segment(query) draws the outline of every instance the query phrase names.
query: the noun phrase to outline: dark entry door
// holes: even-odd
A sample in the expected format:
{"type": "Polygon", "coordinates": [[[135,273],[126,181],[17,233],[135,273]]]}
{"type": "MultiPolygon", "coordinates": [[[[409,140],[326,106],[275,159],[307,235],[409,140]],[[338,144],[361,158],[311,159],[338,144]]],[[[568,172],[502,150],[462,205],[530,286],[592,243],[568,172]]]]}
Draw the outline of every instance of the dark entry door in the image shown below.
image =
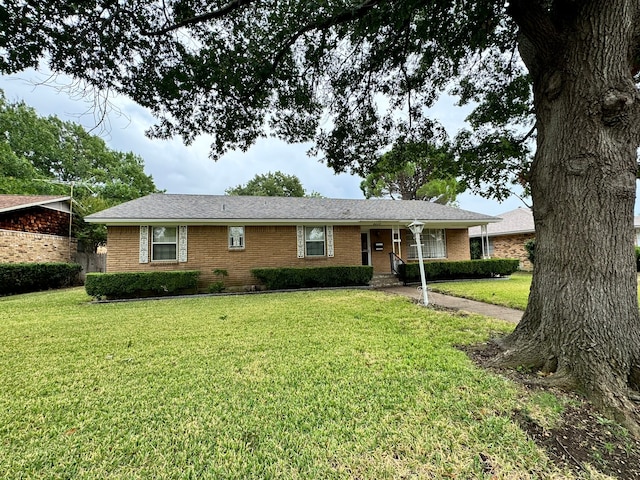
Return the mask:
{"type": "Polygon", "coordinates": [[[366,265],[365,266],[369,265],[369,248],[368,233],[361,233],[361,243],[362,261],[362,265],[366,265]]]}

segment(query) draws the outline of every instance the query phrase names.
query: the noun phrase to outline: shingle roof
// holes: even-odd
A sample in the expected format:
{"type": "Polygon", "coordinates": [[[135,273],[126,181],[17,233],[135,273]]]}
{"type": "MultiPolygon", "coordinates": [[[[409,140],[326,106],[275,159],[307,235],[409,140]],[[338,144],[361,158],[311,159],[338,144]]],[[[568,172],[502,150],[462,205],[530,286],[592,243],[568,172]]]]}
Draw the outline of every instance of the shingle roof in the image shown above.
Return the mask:
{"type": "MultiPolygon", "coordinates": [[[[521,207],[497,216],[503,220],[500,222],[491,224],[487,226],[487,233],[489,237],[494,236],[529,233],[535,233],[533,214],[529,208],[521,207]]],[[[469,238],[480,237],[481,232],[480,227],[473,227],[469,229],[469,238]]]]}
{"type": "Polygon", "coordinates": [[[409,223],[415,219],[427,222],[455,223],[461,226],[479,225],[499,221],[495,217],[423,201],[408,201],[377,199],[339,199],[317,198],[197,195],[151,194],[151,195],[134,200],[88,216],[84,219],[92,223],[125,224],[156,223],[160,222],[217,223],[239,222],[268,223],[317,222],[322,221],[343,222],[366,222],[409,223]]]}
{"type": "Polygon", "coordinates": [[[44,205],[52,203],[70,200],[70,197],[66,196],[31,195],[14,195],[2,194],[0,197],[0,212],[12,211],[40,205],[44,205]]]}

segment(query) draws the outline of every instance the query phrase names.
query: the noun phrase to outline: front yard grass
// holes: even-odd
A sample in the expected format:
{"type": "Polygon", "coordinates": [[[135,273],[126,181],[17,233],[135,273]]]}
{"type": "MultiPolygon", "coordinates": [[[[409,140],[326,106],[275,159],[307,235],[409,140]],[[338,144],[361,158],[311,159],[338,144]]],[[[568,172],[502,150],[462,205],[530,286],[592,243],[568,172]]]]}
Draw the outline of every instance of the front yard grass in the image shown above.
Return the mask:
{"type": "Polygon", "coordinates": [[[573,478],[570,473],[559,471],[512,420],[514,410],[552,419],[558,402],[537,402],[511,381],[476,367],[455,345],[479,342],[512,326],[478,316],[452,315],[419,307],[403,298],[362,290],[193,298],[90,305],[84,290],[74,289],[1,298],[0,306],[0,478],[127,478],[259,479],[408,478],[573,478]]]}
{"type": "Polygon", "coordinates": [[[523,310],[526,308],[532,278],[532,274],[528,272],[516,272],[507,278],[474,280],[449,282],[438,282],[429,284],[429,289],[435,292],[508,307],[523,310]]]}
{"type": "MultiPolygon", "coordinates": [[[[528,272],[516,272],[508,278],[498,279],[475,280],[434,283],[429,284],[429,289],[436,292],[502,306],[523,310],[526,308],[532,277],[532,273],[528,272]]],[[[638,291],[638,300],[640,304],[640,288],[638,291]]]]}

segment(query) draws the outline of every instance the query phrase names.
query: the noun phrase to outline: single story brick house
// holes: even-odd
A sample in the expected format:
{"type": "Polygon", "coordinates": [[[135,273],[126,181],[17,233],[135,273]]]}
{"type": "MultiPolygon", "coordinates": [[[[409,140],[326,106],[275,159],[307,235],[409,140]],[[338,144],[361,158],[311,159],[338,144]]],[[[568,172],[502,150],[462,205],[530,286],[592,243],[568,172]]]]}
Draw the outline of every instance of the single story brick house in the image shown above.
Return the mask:
{"type": "Polygon", "coordinates": [[[484,252],[486,257],[497,258],[515,258],[520,260],[520,268],[524,270],[531,270],[534,266],[529,262],[524,244],[529,240],[535,238],[535,231],[533,213],[529,208],[521,207],[497,216],[503,220],[499,222],[486,225],[486,233],[482,234],[483,227],[476,226],[469,229],[469,235],[470,239],[476,238],[485,240],[484,245],[484,252]]]}
{"type": "Polygon", "coordinates": [[[484,225],[500,220],[494,217],[428,202],[375,199],[363,200],[311,198],[198,195],[152,194],[85,217],[86,222],[106,224],[108,231],[106,272],[125,272],[167,270],[200,270],[202,287],[215,280],[213,269],[226,269],[229,275],[225,280],[228,286],[246,286],[256,283],[249,270],[261,267],[283,267],[372,265],[375,273],[391,273],[390,252],[407,261],[417,260],[417,249],[412,235],[406,226],[415,220],[424,222],[423,241],[425,258],[443,260],[465,260],[470,258],[468,228],[475,225],[484,225]]]}
{"type": "Polygon", "coordinates": [[[0,262],[5,263],[38,262],[67,262],[71,260],[77,249],[77,240],[70,237],[71,207],[71,196],[19,195],[8,195],[2,194],[0,198],[0,262]]]}

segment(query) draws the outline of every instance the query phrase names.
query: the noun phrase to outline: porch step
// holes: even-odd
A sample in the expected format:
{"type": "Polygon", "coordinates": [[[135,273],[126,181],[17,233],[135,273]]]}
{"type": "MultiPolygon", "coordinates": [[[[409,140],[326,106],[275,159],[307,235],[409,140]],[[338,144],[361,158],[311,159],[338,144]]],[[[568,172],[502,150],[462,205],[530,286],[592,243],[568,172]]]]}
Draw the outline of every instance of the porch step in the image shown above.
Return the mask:
{"type": "Polygon", "coordinates": [[[377,288],[402,285],[403,283],[393,274],[374,274],[371,281],[368,283],[370,287],[377,288]]]}

